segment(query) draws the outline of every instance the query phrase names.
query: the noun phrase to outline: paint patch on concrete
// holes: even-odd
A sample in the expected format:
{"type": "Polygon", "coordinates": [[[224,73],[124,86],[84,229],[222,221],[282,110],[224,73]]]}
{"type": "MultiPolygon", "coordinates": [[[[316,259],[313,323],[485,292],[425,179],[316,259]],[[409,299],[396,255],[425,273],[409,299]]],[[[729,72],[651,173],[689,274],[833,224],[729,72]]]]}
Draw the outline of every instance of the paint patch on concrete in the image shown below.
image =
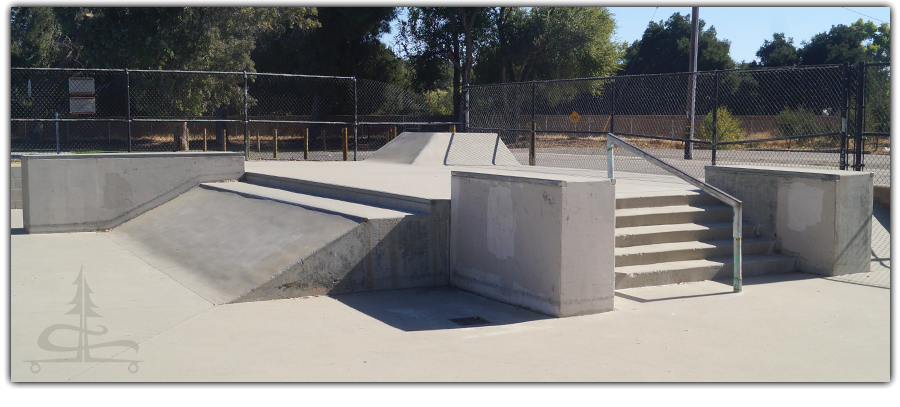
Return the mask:
{"type": "Polygon", "coordinates": [[[793,182],[788,187],[787,193],[788,201],[788,228],[794,231],[802,232],[808,227],[816,225],[821,221],[824,190],[801,182],[793,182]]]}

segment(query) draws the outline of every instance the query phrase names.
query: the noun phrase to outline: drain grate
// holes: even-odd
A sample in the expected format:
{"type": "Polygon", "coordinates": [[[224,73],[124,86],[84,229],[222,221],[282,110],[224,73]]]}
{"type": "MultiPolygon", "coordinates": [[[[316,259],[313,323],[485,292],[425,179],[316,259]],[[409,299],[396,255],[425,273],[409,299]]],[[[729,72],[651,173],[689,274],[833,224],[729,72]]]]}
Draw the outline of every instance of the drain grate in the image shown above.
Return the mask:
{"type": "Polygon", "coordinates": [[[449,320],[461,326],[467,326],[488,324],[491,322],[479,316],[471,316],[473,317],[455,318],[449,320]]]}

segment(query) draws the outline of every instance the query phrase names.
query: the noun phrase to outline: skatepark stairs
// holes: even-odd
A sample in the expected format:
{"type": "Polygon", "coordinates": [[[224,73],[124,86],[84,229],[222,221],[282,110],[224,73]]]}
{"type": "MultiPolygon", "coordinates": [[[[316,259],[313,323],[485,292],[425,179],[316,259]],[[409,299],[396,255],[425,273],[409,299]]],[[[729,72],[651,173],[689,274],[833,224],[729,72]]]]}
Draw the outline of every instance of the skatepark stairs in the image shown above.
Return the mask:
{"type": "MultiPolygon", "coordinates": [[[[615,258],[616,289],[620,289],[729,278],[733,275],[733,209],[710,195],[700,192],[685,191],[677,194],[665,193],[653,195],[618,196],[616,201],[615,258]]],[[[745,221],[742,226],[742,276],[751,276],[794,271],[796,260],[792,257],[776,253],[775,240],[758,236],[756,225],[745,221]]]]}

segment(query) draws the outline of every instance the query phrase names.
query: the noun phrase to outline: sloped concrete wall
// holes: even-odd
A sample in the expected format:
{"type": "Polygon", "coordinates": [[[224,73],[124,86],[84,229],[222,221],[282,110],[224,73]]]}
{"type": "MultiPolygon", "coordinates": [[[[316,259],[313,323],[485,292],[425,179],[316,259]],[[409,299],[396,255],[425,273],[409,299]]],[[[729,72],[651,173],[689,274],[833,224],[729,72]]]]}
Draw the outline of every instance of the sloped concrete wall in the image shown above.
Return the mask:
{"type": "Polygon", "coordinates": [[[706,181],[743,201],[743,216],[745,220],[758,223],[763,234],[776,239],[776,251],[797,257],[799,271],[829,276],[868,272],[870,265],[872,215],[873,205],[873,177],[871,173],[863,172],[776,167],[732,166],[706,166],[706,181]]]}
{"type": "Polygon", "coordinates": [[[240,178],[244,172],[244,158],[242,153],[215,152],[193,153],[149,153],[22,156],[22,183],[24,228],[30,233],[67,232],[99,230],[114,227],[176,197],[203,182],[219,181],[240,178]]]}

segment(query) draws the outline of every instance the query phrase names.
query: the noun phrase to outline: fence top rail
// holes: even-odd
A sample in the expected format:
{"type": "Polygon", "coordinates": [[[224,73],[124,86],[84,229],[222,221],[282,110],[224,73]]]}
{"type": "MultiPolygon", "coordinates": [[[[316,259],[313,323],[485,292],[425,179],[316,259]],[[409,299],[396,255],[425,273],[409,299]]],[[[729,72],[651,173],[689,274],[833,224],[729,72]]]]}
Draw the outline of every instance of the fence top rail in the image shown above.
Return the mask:
{"type": "MultiPolygon", "coordinates": [[[[563,82],[584,81],[596,81],[607,80],[640,78],[651,77],[678,76],[686,76],[694,74],[690,72],[674,72],[672,73],[659,73],[647,74],[621,75],[602,77],[596,77],[576,78],[545,80],[522,82],[515,82],[467,85],[466,89],[471,88],[516,85],[522,85],[563,82]]],[[[731,72],[755,72],[778,71],[794,71],[841,68],[843,64],[823,64],[821,65],[781,67],[765,67],[721,70],[701,71],[695,73],[699,76],[712,75],[718,72],[730,73],[731,72]]],[[[866,63],[867,66],[872,65],[889,65],[889,62],[885,63],[866,63]]]]}
{"type": "Polygon", "coordinates": [[[890,66],[890,61],[886,62],[878,62],[864,63],[864,65],[868,67],[869,66],[890,66]]]}
{"type": "Polygon", "coordinates": [[[230,71],[200,71],[178,70],[155,70],[133,69],[112,69],[90,68],[49,68],[27,67],[12,67],[11,70],[28,71],[63,71],[86,72],[127,72],[150,73],[174,73],[197,74],[245,75],[244,74],[256,76],[274,76],[331,79],[340,79],[355,80],[355,77],[332,76],[296,74],[274,73],[265,73],[245,71],[238,72],[230,71]]]}

